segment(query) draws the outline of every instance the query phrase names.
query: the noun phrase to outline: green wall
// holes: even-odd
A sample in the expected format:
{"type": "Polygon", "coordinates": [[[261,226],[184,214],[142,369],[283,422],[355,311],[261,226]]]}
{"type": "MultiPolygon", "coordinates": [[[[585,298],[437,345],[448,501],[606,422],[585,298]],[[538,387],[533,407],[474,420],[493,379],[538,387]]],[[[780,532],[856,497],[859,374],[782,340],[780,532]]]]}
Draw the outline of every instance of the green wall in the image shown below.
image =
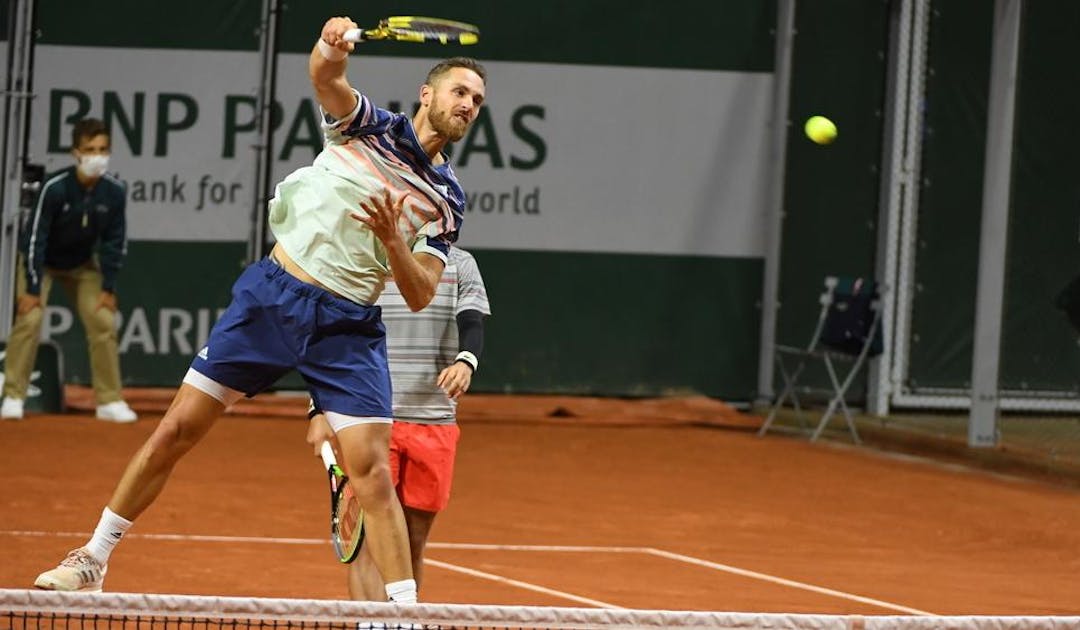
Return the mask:
{"type": "MultiPolygon", "coordinates": [[[[888,43],[886,2],[858,0],[823,0],[797,3],[789,115],[790,120],[784,188],[784,208],[777,343],[805,346],[814,328],[825,275],[872,277],[874,273],[885,85],[885,72],[888,43]],[[832,145],[816,145],[804,136],[802,125],[812,115],[827,115],[838,127],[838,138],[832,145]]],[[[826,384],[824,374],[812,374],[804,383],[826,384]]],[[[860,386],[852,389],[854,398],[862,397],[860,386]]],[[[776,389],[783,384],[776,376],[776,389]]]]}
{"type": "MultiPolygon", "coordinates": [[[[342,8],[340,3],[321,1],[290,2],[285,13],[282,48],[287,51],[309,51],[323,23],[329,16],[347,14],[363,27],[383,16],[404,14],[437,16],[476,24],[481,30],[480,43],[465,52],[484,60],[650,67],[718,69],[770,72],[774,61],[771,30],[775,25],[775,3],[756,0],[729,0],[696,4],[693,15],[673,13],[667,5],[603,0],[545,3],[509,2],[495,4],[482,0],[464,0],[450,4],[433,0],[419,0],[406,4],[383,0],[342,8]]],[[[371,53],[429,57],[441,55],[422,46],[404,46],[392,43],[374,43],[371,53]]]]}
{"type": "Polygon", "coordinates": [[[473,250],[486,283],[494,314],[488,319],[485,356],[475,384],[484,391],[545,392],[614,395],[638,395],[703,393],[733,400],[750,400],[755,392],[760,311],[756,303],[761,287],[762,260],[744,259],[473,250]]]}
{"type": "Polygon", "coordinates": [[[1077,151],[1077,141],[1080,137],[1080,85],[1061,69],[1080,58],[1080,40],[1074,35],[1080,23],[1080,4],[1067,0],[1030,0],[1024,3],[1016,110],[1013,173],[1000,382],[1004,389],[1080,391],[1076,375],[1080,372],[1080,357],[1075,334],[1053,302],[1057,293],[1080,269],[1080,156],[1077,151]]]}
{"type": "Polygon", "coordinates": [[[933,2],[928,40],[921,178],[919,192],[908,378],[905,386],[915,392],[938,388],[967,388],[970,380],[981,213],[993,4],[976,0],[933,2]]]}
{"type": "MultiPolygon", "coordinates": [[[[434,16],[474,23],[481,28],[481,43],[469,48],[467,53],[485,60],[625,66],[718,69],[770,72],[773,64],[772,30],[776,22],[775,3],[756,0],[727,0],[697,5],[693,14],[675,14],[665,5],[641,3],[631,7],[617,0],[595,0],[588,2],[525,3],[493,3],[482,0],[465,0],[449,4],[432,0],[417,0],[406,5],[388,0],[375,0],[361,4],[322,0],[305,0],[301,2],[282,2],[280,47],[283,52],[309,52],[324,22],[331,16],[349,15],[363,27],[373,26],[381,17],[404,14],[434,16]]],[[[147,3],[141,0],[110,0],[106,11],[100,3],[73,3],[67,0],[40,0],[38,9],[42,26],[40,43],[95,46],[236,50],[257,50],[262,0],[188,1],[180,11],[175,5],[147,3]]],[[[442,56],[438,46],[391,43],[365,43],[366,54],[419,57],[442,56]]]]}
{"type": "MultiPolygon", "coordinates": [[[[1065,25],[1080,25],[1080,5],[1063,0],[1025,2],[1022,18],[1007,252],[1000,252],[1006,259],[1000,386],[1009,391],[1042,390],[1076,391],[1080,359],[1073,332],[1052,302],[1058,291],[1080,268],[1078,204],[1080,162],[1075,149],[1080,126],[1074,119],[1080,104],[1080,88],[1060,73],[1061,64],[1080,55],[1080,44],[1065,25]]],[[[994,4],[972,0],[933,2],[929,42],[924,135],[911,334],[907,388],[914,393],[968,389],[970,382],[977,279],[994,4]]]]}

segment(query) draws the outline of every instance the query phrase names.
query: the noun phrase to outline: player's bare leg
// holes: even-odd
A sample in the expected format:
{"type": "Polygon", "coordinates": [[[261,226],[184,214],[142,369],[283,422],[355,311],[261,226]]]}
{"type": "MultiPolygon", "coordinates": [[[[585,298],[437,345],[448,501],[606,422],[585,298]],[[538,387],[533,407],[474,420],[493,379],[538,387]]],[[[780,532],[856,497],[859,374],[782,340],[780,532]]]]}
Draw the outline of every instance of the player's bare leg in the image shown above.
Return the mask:
{"type": "MultiPolygon", "coordinates": [[[[371,601],[378,601],[383,598],[385,585],[369,554],[366,545],[361,547],[359,555],[349,568],[349,592],[352,599],[371,601]]],[[[403,506],[409,536],[412,568],[418,591],[422,584],[424,551],[437,513],[415,509],[403,506]]]]}
{"type": "Polygon", "coordinates": [[[175,465],[196,443],[201,440],[226,408],[223,403],[191,385],[184,383],[180,387],[169,408],[153,433],[130,461],[109,503],[109,509],[128,520],[136,519],[159,495],[175,465]]]}
{"type": "MultiPolygon", "coordinates": [[[[348,476],[364,512],[365,541],[364,546],[386,583],[390,585],[413,578],[407,526],[402,509],[393,487],[388,459],[391,423],[371,423],[350,426],[337,432],[337,438],[342,451],[348,476]]],[[[375,599],[385,599],[385,594],[375,599]]]]}
{"type": "Polygon", "coordinates": [[[382,601],[383,595],[384,583],[369,554],[366,545],[362,545],[358,557],[348,566],[348,587],[350,599],[365,601],[382,601]]]}
{"type": "Polygon", "coordinates": [[[186,383],[180,388],[168,410],[151,436],[130,461],[90,540],[86,545],[71,551],[57,567],[39,575],[34,584],[37,588],[68,591],[101,591],[111,552],[133,522],[159,495],[176,463],[203,437],[223,411],[225,405],[217,399],[186,383]]]}

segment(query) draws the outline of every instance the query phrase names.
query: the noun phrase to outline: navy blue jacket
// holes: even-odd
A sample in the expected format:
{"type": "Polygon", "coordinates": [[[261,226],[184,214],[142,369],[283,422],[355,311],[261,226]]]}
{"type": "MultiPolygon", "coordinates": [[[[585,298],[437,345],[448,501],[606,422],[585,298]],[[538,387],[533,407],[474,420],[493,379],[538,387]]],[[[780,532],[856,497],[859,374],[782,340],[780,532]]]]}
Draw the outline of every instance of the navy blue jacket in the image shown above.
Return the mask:
{"type": "Polygon", "coordinates": [[[91,259],[97,247],[99,266],[103,275],[102,289],[115,292],[116,277],[126,254],[126,190],[120,181],[107,174],[100,178],[91,190],[84,189],[76,177],[76,167],[72,166],[52,174],[46,179],[22,234],[19,250],[25,255],[27,292],[33,295],[40,294],[42,275],[44,268],[67,270],[81,266],[91,259]]]}

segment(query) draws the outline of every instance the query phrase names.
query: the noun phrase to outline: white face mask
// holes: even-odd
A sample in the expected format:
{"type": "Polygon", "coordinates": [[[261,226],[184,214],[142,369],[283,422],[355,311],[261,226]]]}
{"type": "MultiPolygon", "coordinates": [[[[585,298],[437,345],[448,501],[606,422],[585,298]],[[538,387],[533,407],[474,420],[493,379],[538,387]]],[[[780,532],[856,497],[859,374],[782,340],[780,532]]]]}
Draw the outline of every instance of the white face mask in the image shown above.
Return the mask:
{"type": "Polygon", "coordinates": [[[107,170],[110,156],[101,154],[95,155],[84,155],[80,156],[77,167],[80,173],[89,178],[98,178],[105,174],[107,170]]]}

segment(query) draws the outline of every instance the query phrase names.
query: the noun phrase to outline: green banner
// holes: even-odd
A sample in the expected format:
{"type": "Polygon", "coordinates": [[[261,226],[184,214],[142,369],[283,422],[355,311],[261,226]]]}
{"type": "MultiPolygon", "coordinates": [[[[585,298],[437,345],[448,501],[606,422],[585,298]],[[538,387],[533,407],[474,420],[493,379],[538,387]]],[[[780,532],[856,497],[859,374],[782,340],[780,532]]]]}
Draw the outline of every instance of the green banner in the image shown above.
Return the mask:
{"type": "MultiPolygon", "coordinates": [[[[246,246],[242,243],[184,243],[137,241],[129,243],[129,252],[125,267],[119,274],[117,290],[121,319],[118,334],[123,382],[127,386],[177,386],[220,313],[230,302],[230,288],[243,269],[246,246]]],[[[62,346],[67,382],[86,384],[90,381],[89,366],[84,329],[62,287],[56,286],[52,292],[43,332],[62,346]]]]}

